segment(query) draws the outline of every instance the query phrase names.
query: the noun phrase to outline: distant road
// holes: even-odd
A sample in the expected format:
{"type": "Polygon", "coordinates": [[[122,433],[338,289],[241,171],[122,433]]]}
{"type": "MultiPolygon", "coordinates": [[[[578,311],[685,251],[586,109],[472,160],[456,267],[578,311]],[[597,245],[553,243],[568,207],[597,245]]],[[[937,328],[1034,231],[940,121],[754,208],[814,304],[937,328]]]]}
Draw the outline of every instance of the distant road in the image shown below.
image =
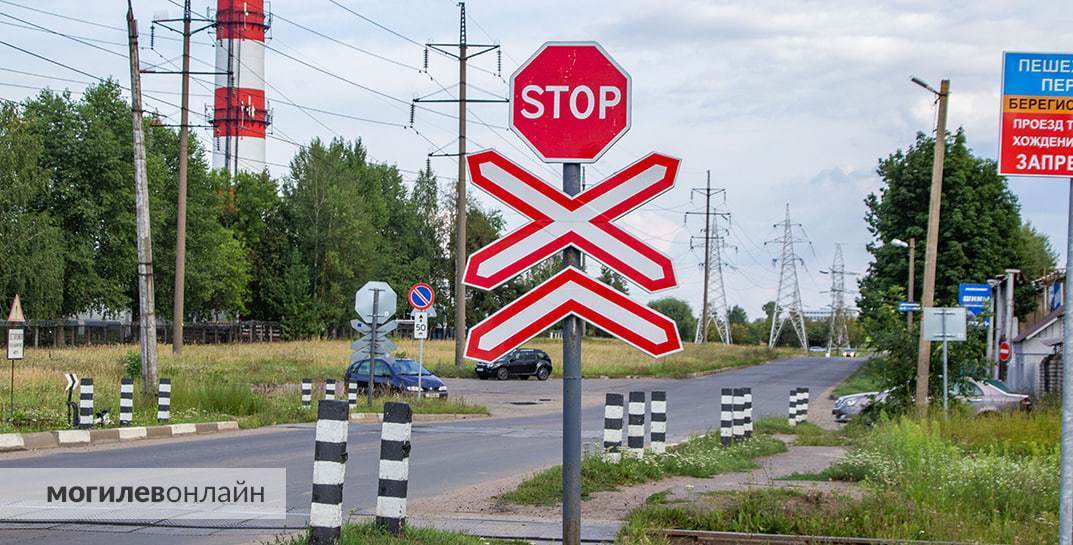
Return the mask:
{"type": "MultiPolygon", "coordinates": [[[[411,498],[430,497],[463,486],[524,473],[557,463],[561,455],[561,412],[547,412],[532,416],[517,416],[414,426],[409,489],[411,498]]],[[[108,467],[286,467],[288,474],[288,527],[304,527],[311,494],[313,427],[308,424],[283,426],[261,431],[172,442],[148,442],[127,447],[59,450],[31,457],[0,456],[0,467],[79,468],[108,467]]],[[[748,386],[753,389],[755,416],[786,416],[789,389],[808,386],[814,397],[844,379],[863,361],[799,357],[693,379],[675,380],[619,380],[585,379],[594,391],[622,386],[620,391],[661,389],[667,391],[669,440],[677,440],[719,425],[719,388],[748,386]]],[[[170,545],[241,544],[255,542],[280,530],[248,528],[173,528],[72,524],[33,525],[0,522],[0,545],[28,544],[41,545],[170,545]]],[[[379,425],[354,425],[350,427],[344,508],[366,512],[375,506],[377,461],[379,452],[379,425]]],[[[583,432],[586,443],[600,441],[603,424],[602,407],[590,402],[583,412],[583,432]]],[[[531,381],[502,383],[509,392],[547,391],[551,384],[531,381]]],[[[489,391],[498,388],[495,382],[452,383],[452,389],[489,391]]],[[[282,525],[283,521],[257,521],[250,525],[282,525]]]]}

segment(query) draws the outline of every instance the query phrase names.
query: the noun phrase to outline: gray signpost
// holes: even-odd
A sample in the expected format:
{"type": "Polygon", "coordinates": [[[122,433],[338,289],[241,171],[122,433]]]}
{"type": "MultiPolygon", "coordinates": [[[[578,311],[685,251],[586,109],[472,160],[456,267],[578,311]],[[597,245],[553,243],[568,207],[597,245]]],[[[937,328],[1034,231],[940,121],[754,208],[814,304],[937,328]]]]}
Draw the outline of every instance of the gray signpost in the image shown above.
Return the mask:
{"type": "Polygon", "coordinates": [[[353,353],[351,357],[351,363],[368,359],[369,363],[367,386],[367,400],[369,407],[373,405],[376,366],[379,358],[389,363],[393,362],[392,352],[397,348],[385,335],[396,328],[397,324],[392,318],[396,312],[397,297],[394,291],[386,282],[370,281],[357,291],[355,298],[355,310],[362,321],[352,320],[351,324],[354,329],[366,336],[352,343],[353,353]]]}
{"type": "Polygon", "coordinates": [[[952,307],[948,308],[923,308],[922,335],[930,342],[942,341],[943,361],[943,405],[944,411],[948,410],[949,385],[948,374],[948,341],[963,342],[967,337],[967,313],[965,307],[952,307]]]}
{"type": "MultiPolygon", "coordinates": [[[[7,358],[10,363],[10,379],[9,404],[10,422],[14,424],[14,364],[16,360],[20,360],[24,358],[24,329],[22,328],[9,326],[7,333],[7,358]]],[[[16,323],[21,323],[25,321],[19,296],[16,294],[11,306],[10,312],[7,320],[9,324],[16,323]]]]}

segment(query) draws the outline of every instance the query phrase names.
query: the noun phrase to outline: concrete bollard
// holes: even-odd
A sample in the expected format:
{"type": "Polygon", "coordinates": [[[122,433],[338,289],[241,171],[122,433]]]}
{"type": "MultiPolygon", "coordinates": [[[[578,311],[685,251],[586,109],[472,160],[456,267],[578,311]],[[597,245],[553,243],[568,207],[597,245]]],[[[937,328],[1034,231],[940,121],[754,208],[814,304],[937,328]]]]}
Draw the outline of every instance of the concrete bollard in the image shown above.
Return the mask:
{"type": "Polygon", "coordinates": [[[358,390],[357,383],[353,381],[347,381],[347,390],[348,400],[349,406],[352,411],[356,409],[357,403],[357,396],[358,390]]]}
{"type": "Polygon", "coordinates": [[[79,392],[79,428],[84,429],[92,429],[94,417],[93,410],[93,379],[88,377],[81,378],[79,392]]]}
{"type": "Polygon", "coordinates": [[[621,459],[621,452],[623,433],[624,401],[622,394],[614,393],[607,393],[605,397],[604,430],[603,439],[604,457],[608,462],[618,463],[621,459]]]}
{"type": "Polygon", "coordinates": [[[119,420],[120,426],[127,426],[132,423],[133,415],[133,379],[129,378],[122,378],[121,380],[119,408],[120,406],[119,420]]]}
{"type": "Polygon", "coordinates": [[[335,379],[327,379],[325,385],[325,395],[324,399],[329,400],[335,400],[336,387],[336,383],[335,379]]]}
{"type": "Polygon", "coordinates": [[[741,442],[744,438],[744,396],[743,389],[739,388],[733,388],[733,395],[732,410],[733,416],[732,420],[733,424],[732,428],[733,442],[736,443],[741,442]]]}
{"type": "Polygon", "coordinates": [[[302,407],[306,408],[311,408],[312,394],[312,380],[307,378],[302,379],[301,390],[302,407]]]}
{"type": "Polygon", "coordinates": [[[666,452],[666,424],[667,420],[666,409],[666,391],[653,391],[651,394],[651,404],[650,443],[652,452],[656,454],[662,454],[666,452]]]}
{"type": "Polygon", "coordinates": [[[376,514],[376,524],[396,536],[401,534],[405,526],[409,466],[412,413],[411,407],[405,403],[389,402],[384,405],[376,514]]]}
{"type": "Polygon", "coordinates": [[[745,388],[745,439],[752,439],[752,388],[745,388]]]}
{"type": "Polygon", "coordinates": [[[644,454],[644,436],[646,405],[646,396],[645,392],[629,392],[627,432],[627,452],[632,455],[638,458],[642,458],[644,454]]]}
{"type": "Polygon", "coordinates": [[[346,403],[342,401],[322,400],[318,405],[313,470],[313,481],[309,523],[310,527],[309,545],[327,545],[338,541],[343,521],[342,502],[347,456],[347,442],[349,417],[346,403]]]}
{"type": "Polygon", "coordinates": [[[791,426],[795,426],[798,422],[798,409],[799,389],[795,388],[791,390],[789,398],[788,423],[791,426]]]}
{"type": "Polygon", "coordinates": [[[797,423],[803,423],[808,421],[809,400],[810,392],[808,388],[798,388],[797,423]]]}
{"type": "Polygon", "coordinates": [[[731,445],[733,440],[732,432],[733,424],[733,390],[729,388],[722,388],[720,398],[720,439],[722,446],[726,447],[731,445]]]}
{"type": "Polygon", "coordinates": [[[171,387],[170,378],[159,378],[158,395],[158,405],[157,420],[160,422],[166,422],[170,420],[170,409],[171,387]]]}

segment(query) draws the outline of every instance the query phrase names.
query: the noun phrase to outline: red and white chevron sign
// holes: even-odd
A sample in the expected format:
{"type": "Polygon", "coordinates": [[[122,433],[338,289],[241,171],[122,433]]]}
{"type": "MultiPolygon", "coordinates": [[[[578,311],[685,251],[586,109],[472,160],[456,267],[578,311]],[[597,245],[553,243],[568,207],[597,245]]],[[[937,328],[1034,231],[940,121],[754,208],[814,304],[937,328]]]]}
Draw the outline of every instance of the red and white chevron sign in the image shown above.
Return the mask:
{"type": "Polygon", "coordinates": [[[667,256],[615,225],[614,221],[673,187],[680,161],[654,152],[577,195],[572,197],[515,164],[493,149],[469,155],[467,160],[474,183],[507,205],[530,219],[528,223],[473,254],[468,261],[464,281],[468,285],[486,290],[495,288],[569,246],[576,248],[651,292],[674,287],[677,283],[671,261],[667,256]]]}
{"type": "Polygon", "coordinates": [[[464,356],[480,361],[492,361],[504,355],[570,315],[575,315],[610,333],[654,357],[661,357],[682,350],[681,341],[674,321],[575,268],[570,266],[470,329],[464,356]]]}

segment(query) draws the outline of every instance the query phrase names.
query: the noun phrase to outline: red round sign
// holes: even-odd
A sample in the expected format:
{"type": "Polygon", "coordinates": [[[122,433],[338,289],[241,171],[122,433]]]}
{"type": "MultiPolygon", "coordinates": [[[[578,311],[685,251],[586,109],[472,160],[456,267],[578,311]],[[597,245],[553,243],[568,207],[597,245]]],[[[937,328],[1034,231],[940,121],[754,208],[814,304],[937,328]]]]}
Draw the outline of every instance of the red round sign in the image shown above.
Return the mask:
{"type": "Polygon", "coordinates": [[[1009,362],[1011,355],[1011,348],[1009,343],[1005,341],[1000,343],[998,351],[998,357],[1001,362],[1009,362]]]}
{"type": "Polygon", "coordinates": [[[596,42],[547,42],[513,74],[510,81],[510,127],[546,162],[594,162],[630,128],[631,93],[631,78],[596,42]]]}

